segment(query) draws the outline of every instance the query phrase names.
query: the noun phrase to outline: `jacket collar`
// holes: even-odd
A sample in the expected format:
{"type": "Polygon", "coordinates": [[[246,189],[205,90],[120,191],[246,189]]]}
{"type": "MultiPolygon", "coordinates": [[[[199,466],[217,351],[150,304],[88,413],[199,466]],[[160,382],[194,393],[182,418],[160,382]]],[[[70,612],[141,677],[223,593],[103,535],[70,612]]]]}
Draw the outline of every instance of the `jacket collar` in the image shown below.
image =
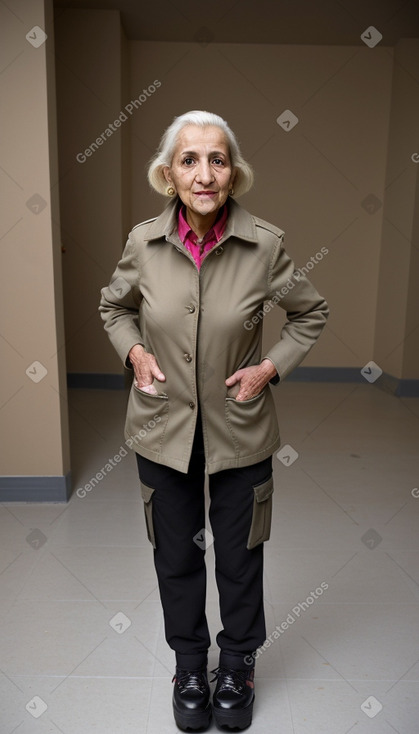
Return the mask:
{"type": "MultiPolygon", "coordinates": [[[[253,217],[233,199],[231,197],[228,201],[229,211],[225,230],[221,240],[225,240],[232,236],[250,242],[257,242],[256,227],[253,217]]],[[[163,211],[150,225],[144,237],[144,241],[150,241],[164,237],[165,238],[177,233],[177,221],[179,200],[177,196],[173,201],[170,201],[163,211]]]]}

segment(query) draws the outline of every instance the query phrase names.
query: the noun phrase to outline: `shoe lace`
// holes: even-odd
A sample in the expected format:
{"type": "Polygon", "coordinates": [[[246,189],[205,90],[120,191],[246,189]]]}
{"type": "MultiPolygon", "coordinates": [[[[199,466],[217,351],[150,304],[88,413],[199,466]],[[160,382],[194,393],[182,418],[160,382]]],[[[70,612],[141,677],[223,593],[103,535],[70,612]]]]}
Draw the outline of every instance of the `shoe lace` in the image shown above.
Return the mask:
{"type": "Polygon", "coordinates": [[[219,690],[229,690],[239,694],[248,680],[253,680],[253,670],[237,670],[225,667],[219,667],[211,671],[214,676],[210,682],[221,680],[219,690]]]}
{"type": "Polygon", "coordinates": [[[177,684],[180,690],[189,691],[193,689],[203,693],[206,688],[206,684],[204,671],[194,671],[180,670],[178,669],[173,677],[172,682],[176,681],[177,684]]]}

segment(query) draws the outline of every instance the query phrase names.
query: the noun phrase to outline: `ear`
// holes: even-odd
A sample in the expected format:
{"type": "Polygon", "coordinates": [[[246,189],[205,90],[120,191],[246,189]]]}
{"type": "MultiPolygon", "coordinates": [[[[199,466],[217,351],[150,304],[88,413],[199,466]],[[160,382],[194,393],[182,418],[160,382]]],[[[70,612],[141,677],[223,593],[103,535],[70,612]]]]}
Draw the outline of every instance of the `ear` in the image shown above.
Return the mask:
{"type": "Polygon", "coordinates": [[[168,166],[164,166],[162,170],[165,180],[169,183],[173,183],[172,180],[170,172],[170,168],[168,166]]]}
{"type": "Polygon", "coordinates": [[[235,167],[233,170],[230,180],[230,186],[233,187],[236,180],[237,179],[238,169],[235,167]]]}

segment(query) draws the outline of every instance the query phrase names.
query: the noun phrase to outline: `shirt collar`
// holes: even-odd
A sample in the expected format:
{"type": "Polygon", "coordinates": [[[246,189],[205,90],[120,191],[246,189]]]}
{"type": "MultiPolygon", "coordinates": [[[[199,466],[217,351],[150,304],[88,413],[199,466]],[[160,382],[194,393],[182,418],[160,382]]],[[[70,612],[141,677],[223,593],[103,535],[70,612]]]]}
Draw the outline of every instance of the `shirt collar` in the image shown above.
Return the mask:
{"type": "MultiPolygon", "coordinates": [[[[228,208],[225,203],[220,209],[217,214],[216,220],[210,230],[206,233],[204,238],[205,240],[214,239],[218,242],[222,235],[224,230],[228,215],[228,208]]],[[[179,210],[178,219],[178,231],[180,239],[184,244],[189,233],[194,231],[189,225],[186,218],[186,208],[184,204],[182,204],[179,210]]]]}
{"type": "MultiPolygon", "coordinates": [[[[228,216],[224,235],[226,238],[230,236],[237,237],[245,241],[252,242],[258,242],[254,217],[237,203],[235,199],[231,198],[228,202],[228,216]]],[[[144,235],[144,241],[148,242],[163,237],[170,237],[175,232],[177,232],[178,220],[178,207],[179,203],[178,196],[172,200],[170,200],[161,214],[155,218],[143,223],[148,225],[148,228],[144,235]]]]}

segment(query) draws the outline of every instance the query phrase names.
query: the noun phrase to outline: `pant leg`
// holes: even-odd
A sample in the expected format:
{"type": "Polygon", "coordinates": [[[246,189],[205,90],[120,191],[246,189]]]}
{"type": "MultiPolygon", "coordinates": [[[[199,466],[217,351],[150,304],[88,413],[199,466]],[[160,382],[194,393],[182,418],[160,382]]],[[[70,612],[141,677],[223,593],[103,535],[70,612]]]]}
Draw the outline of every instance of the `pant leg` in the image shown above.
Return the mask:
{"type": "Polygon", "coordinates": [[[223,628],[217,636],[217,643],[220,648],[220,663],[236,669],[254,667],[248,656],[266,640],[266,632],[263,599],[263,542],[249,550],[247,544],[252,521],[255,497],[254,486],[262,484],[272,477],[272,456],[262,462],[246,467],[222,471],[209,476],[211,502],[209,511],[211,526],[214,537],[214,546],[216,565],[216,579],[220,601],[220,612],[223,628]]]}
{"type": "Polygon", "coordinates": [[[210,638],[205,612],[206,594],[206,577],[205,554],[201,547],[192,540],[205,526],[205,498],[204,494],[205,464],[200,417],[198,414],[197,428],[188,473],[183,473],[145,458],[136,453],[140,481],[153,490],[151,502],[151,508],[155,542],[154,559],[163,610],[167,643],[175,651],[177,666],[194,670],[206,664],[210,638]]]}

